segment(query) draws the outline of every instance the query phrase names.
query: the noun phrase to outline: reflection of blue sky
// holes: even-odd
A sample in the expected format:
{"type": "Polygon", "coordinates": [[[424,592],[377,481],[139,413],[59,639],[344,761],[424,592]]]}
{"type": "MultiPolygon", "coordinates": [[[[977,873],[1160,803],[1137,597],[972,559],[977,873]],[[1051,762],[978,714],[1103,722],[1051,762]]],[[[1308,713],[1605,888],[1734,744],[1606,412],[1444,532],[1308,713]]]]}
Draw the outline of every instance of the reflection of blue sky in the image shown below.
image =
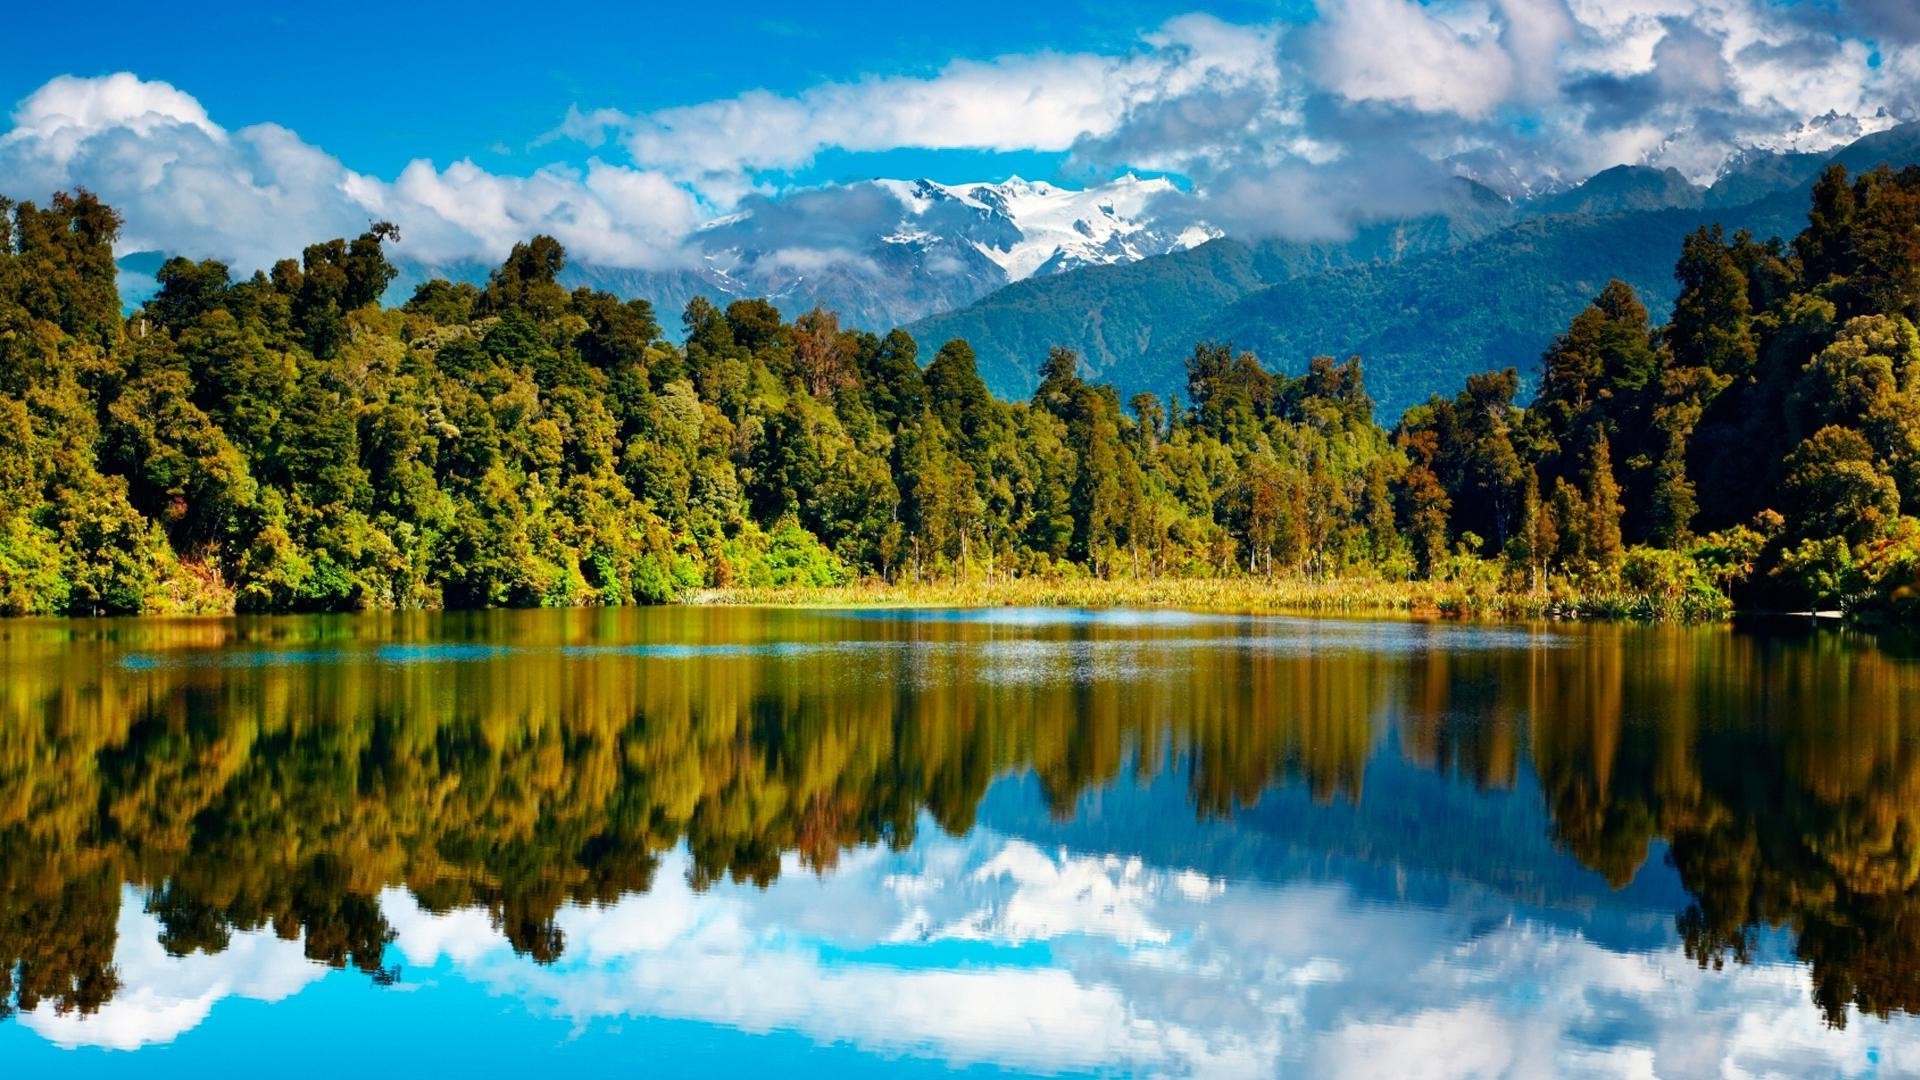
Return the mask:
{"type": "MultiPolygon", "coordinates": [[[[324,974],[304,961],[297,943],[245,932],[220,956],[165,957],[136,896],[123,906],[117,958],[125,988],[96,1018],[25,1015],[0,1032],[0,1057],[77,1071],[190,1072],[257,1047],[277,1069],[471,1065],[487,1073],[553,1053],[603,1072],[741,1067],[761,1058],[800,1059],[801,1071],[832,1073],[968,1066],[1029,1072],[1132,1071],[1218,1075],[1870,1075],[1920,1071],[1920,1024],[1856,1018],[1844,1032],[1828,1031],[1810,1002],[1806,970],[1786,962],[1702,972],[1672,943],[1672,885],[1656,862],[1632,890],[1584,897],[1562,881],[1542,905],[1395,854],[1395,866],[1337,854],[1343,835],[1365,836],[1367,806],[1428,797],[1414,790],[1314,812],[1334,831],[1286,833],[1289,791],[1270,798],[1237,828],[1173,823],[1165,844],[1192,845],[1196,862],[1173,862],[1120,806],[1145,815],[1177,806],[1177,788],[1116,786],[1056,835],[1041,828],[1028,781],[997,784],[974,835],[952,839],[927,822],[910,850],[852,852],[823,879],[792,863],[772,889],[723,885],[699,895],[686,886],[687,854],[670,853],[652,891],[605,908],[564,911],[565,957],[547,969],[515,955],[482,911],[430,915],[398,888],[381,897],[405,971],[402,987],[379,991],[356,973],[324,974]],[[1135,831],[1118,855],[1085,854],[1102,827],[1135,831]],[[54,1051],[51,1046],[166,1046],[158,1056],[54,1051]],[[1209,843],[1207,829],[1260,850],[1251,860],[1209,843]],[[1297,853],[1324,844],[1317,861],[1297,853]]],[[[1535,791],[1467,800],[1516,808],[1486,810],[1480,828],[1539,800],[1535,791]]]]}
{"type": "Polygon", "coordinates": [[[976,816],[982,824],[1046,847],[1121,853],[1153,864],[1193,867],[1215,878],[1280,885],[1303,881],[1340,884],[1363,902],[1477,910],[1489,921],[1503,921],[1515,913],[1623,950],[1662,947],[1672,940],[1673,917],[1690,899],[1656,839],[1634,881],[1619,889],[1554,847],[1536,776],[1523,762],[1510,791],[1488,791],[1407,761],[1389,724],[1367,763],[1362,797],[1318,802],[1303,782],[1278,783],[1230,821],[1196,819],[1186,792],[1187,759],[1176,759],[1149,781],[1085,793],[1064,818],[1045,808],[1032,780],[1016,777],[991,787],[976,816]]]}

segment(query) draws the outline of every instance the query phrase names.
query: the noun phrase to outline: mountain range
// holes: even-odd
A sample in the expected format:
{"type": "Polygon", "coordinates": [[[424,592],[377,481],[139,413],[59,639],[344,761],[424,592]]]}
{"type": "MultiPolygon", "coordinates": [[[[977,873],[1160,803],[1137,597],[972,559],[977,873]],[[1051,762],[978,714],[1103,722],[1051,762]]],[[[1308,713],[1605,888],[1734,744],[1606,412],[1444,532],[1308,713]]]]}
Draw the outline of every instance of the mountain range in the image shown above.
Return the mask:
{"type": "MultiPolygon", "coordinates": [[[[1222,341],[1255,352],[1271,370],[1298,371],[1312,355],[1361,355],[1383,419],[1459,383],[1471,372],[1513,365],[1529,379],[1555,333],[1613,277],[1633,285],[1659,321],[1675,298],[1671,272],[1683,235],[1705,223],[1789,237],[1804,224],[1809,186],[1830,161],[1855,170],[1920,162],[1920,123],[1873,133],[1829,154],[1753,150],[1735,156],[1710,186],[1697,185],[1675,170],[1622,164],[1579,183],[1507,195],[1468,177],[1454,179],[1424,214],[1365,223],[1340,239],[1308,241],[1228,236],[1191,218],[1196,203],[1167,179],[1130,176],[1080,190],[1020,179],[964,184],[878,179],[757,200],[696,233],[683,264],[659,269],[632,269],[575,261],[562,272],[563,282],[651,300],[669,335],[688,300],[767,297],[789,313],[823,305],[839,313],[844,324],[878,332],[904,325],[928,354],[953,337],[970,341],[989,387],[1004,397],[1028,397],[1050,347],[1068,346],[1080,353],[1086,374],[1131,393],[1183,393],[1186,358],[1198,340],[1222,341]]],[[[489,261],[409,262],[403,244],[395,253],[401,273],[385,299],[397,304],[431,276],[485,283],[489,261]]],[[[162,254],[142,251],[121,258],[123,296],[133,305],[149,294],[162,254]]]]}
{"type": "Polygon", "coordinates": [[[1831,154],[1751,152],[1738,157],[1710,187],[1696,186],[1672,170],[1627,165],[1607,170],[1573,188],[1514,202],[1466,179],[1440,208],[1424,216],[1367,226],[1337,244],[1223,237],[1167,255],[1012,284],[966,307],[928,317],[908,327],[925,349],[956,336],[970,341],[989,386],[1005,396],[1030,395],[1049,346],[1076,348],[1090,376],[1114,383],[1122,392],[1183,393],[1185,361],[1197,340],[1222,341],[1255,352],[1271,370],[1299,371],[1313,355],[1361,355],[1382,417],[1389,420],[1434,392],[1451,392],[1472,372],[1511,365],[1530,378],[1551,338],[1613,277],[1633,285],[1658,321],[1664,321],[1677,291],[1671,275],[1683,236],[1705,223],[1762,236],[1791,236],[1804,226],[1811,183],[1831,161],[1857,173],[1878,166],[1920,163],[1920,124],[1908,124],[1865,137],[1831,154]]]}
{"type": "MultiPolygon", "coordinates": [[[[654,270],[628,269],[575,261],[562,276],[569,283],[651,300],[670,332],[678,330],[678,314],[695,295],[721,302],[763,296],[791,313],[823,304],[852,326],[881,331],[972,303],[1014,282],[1138,260],[1194,247],[1218,236],[1218,231],[1194,224],[1162,228],[1151,213],[1156,202],[1178,192],[1170,180],[1127,175],[1106,184],[1077,190],[1015,178],[999,183],[940,184],[927,180],[871,180],[790,194],[779,200],[756,200],[749,208],[706,225],[689,243],[692,264],[654,270]]],[[[478,260],[443,263],[407,262],[403,244],[395,256],[403,272],[388,298],[402,302],[419,282],[435,276],[484,284],[490,265],[478,260]]]]}

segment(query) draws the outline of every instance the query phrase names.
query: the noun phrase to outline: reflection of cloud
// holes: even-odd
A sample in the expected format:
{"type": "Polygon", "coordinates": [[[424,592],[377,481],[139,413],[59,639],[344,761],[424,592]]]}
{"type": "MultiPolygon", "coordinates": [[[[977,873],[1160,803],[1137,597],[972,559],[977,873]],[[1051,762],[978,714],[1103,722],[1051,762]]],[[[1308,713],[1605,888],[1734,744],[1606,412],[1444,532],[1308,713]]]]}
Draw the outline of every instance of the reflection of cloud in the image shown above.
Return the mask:
{"type": "Polygon", "coordinates": [[[300,940],[281,940],[265,929],[232,933],[229,947],[217,954],[197,953],[181,957],[169,956],[159,943],[160,922],[144,910],[141,897],[131,888],[123,891],[114,960],[122,987],[95,1015],[59,1014],[48,1008],[20,1015],[20,1022],[61,1047],[94,1046],[129,1050],[170,1041],[201,1024],[220,1000],[233,997],[276,1003],[289,997],[327,973],[325,968],[306,959],[300,940]]]}
{"type": "Polygon", "coordinates": [[[1138,858],[1051,858],[1029,843],[1010,842],[973,875],[981,882],[1009,881],[1016,885],[1011,898],[975,912],[937,933],[942,937],[975,937],[1011,942],[1053,937],[1073,933],[1108,939],[1127,945],[1139,943],[1163,944],[1171,938],[1168,932],[1155,926],[1145,910],[1151,888],[1159,887],[1160,875],[1149,876],[1138,858]]]}
{"type": "MultiPolygon", "coordinates": [[[[400,888],[380,897],[408,970],[440,968],[572,1025],[580,1039],[617,1027],[622,1016],[693,1020],[751,1033],[784,1032],[877,1054],[1046,1071],[1102,1068],[1198,1075],[1461,1076],[1602,1075],[1869,1075],[1920,1071],[1920,1023],[1857,1018],[1844,1032],[1825,1029],[1800,966],[1782,963],[1702,972],[1674,947],[1646,954],[1611,951],[1475,890],[1442,909],[1368,904],[1338,885],[1258,886],[1147,866],[1135,859],[1055,853],[983,832],[958,840],[927,830],[908,852],[853,851],[825,878],[791,865],[771,889],[723,884],[702,895],[686,885],[687,853],[671,853],[652,893],[560,914],[568,951],[552,968],[516,956],[482,911],[429,914],[400,888]]],[[[223,996],[281,1000],[317,976],[294,943],[243,933],[221,957],[164,958],[154,941],[158,926],[129,902],[116,958],[126,990],[96,1018],[24,1017],[35,1030],[61,1043],[130,1046],[166,1040],[206,1018],[223,996]]]]}
{"type": "MultiPolygon", "coordinates": [[[[897,928],[912,921],[907,904],[926,904],[941,922],[961,921],[952,899],[999,893],[1007,881],[1039,885],[1040,897],[1022,898],[1016,885],[1013,908],[1048,919],[1046,930],[1022,922],[1021,938],[1110,929],[1113,892],[1130,874],[1124,866],[1062,864],[1016,847],[974,871],[977,860],[956,861],[957,845],[949,840],[917,860],[916,874],[897,874],[899,860],[872,850],[844,859],[839,873],[821,881],[792,866],[768,892],[722,887],[703,897],[685,885],[685,853],[678,853],[652,892],[605,908],[571,909],[560,917],[570,951],[555,968],[542,969],[515,958],[496,934],[485,954],[472,922],[447,935],[403,893],[391,890],[382,899],[398,934],[396,943],[412,965],[432,964],[453,947],[471,959],[455,963],[467,975],[575,1022],[626,1015],[702,1020],[750,1032],[795,1031],[823,1043],[850,1041],[870,1052],[929,1054],[956,1063],[991,1063],[1024,1068],[1089,1068],[1110,1060],[1161,1062],[1166,1041],[1192,1041],[1132,1016],[1120,987],[1083,983],[1065,968],[1024,964],[942,967],[918,963],[909,952],[885,959],[859,959],[857,953],[899,938],[897,928]],[[857,956],[848,962],[823,961],[822,949],[848,950],[857,956]],[[1061,882],[1074,882],[1085,891],[1060,890],[1061,882]]],[[[988,936],[997,922],[966,917],[966,937],[988,936]]]]}
{"type": "MultiPolygon", "coordinates": [[[[1803,1075],[1853,1075],[1920,1066],[1920,1031],[1912,1019],[1858,1020],[1843,1033],[1826,1030],[1808,998],[1805,970],[1783,963],[1702,973],[1676,949],[1647,955],[1608,951],[1575,934],[1519,920],[1511,910],[1398,909],[1360,903],[1345,889],[1315,885],[1268,889],[1149,868],[1134,860],[1047,854],[1025,842],[980,836],[927,839],[908,853],[858,852],[824,880],[791,870],[767,891],[725,885],[702,897],[665,872],[654,894],[562,916],[571,952],[555,970],[515,959],[496,935],[486,956],[457,964],[467,975],[579,1024],[625,1015],[695,1019],[755,1032],[788,1031],[881,1054],[919,1053],[955,1062],[1050,1070],[1112,1065],[1158,1072],[1263,1075],[1294,1065],[1324,1075],[1803,1075]],[[951,946],[987,946],[955,960],[951,946]]],[[[436,956],[403,928],[399,943],[416,965],[436,956]]],[[[396,927],[414,926],[404,895],[388,894],[396,927]]]]}

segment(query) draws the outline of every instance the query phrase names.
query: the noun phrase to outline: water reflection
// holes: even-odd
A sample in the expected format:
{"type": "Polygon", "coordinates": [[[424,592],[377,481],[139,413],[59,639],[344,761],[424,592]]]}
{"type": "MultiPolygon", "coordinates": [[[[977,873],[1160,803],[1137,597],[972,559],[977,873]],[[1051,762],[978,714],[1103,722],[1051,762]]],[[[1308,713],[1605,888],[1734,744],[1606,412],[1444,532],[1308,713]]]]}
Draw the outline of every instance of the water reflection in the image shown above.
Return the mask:
{"type": "Polygon", "coordinates": [[[194,1029],[224,996],[283,1002],[332,968],[384,985],[452,971],[577,1024],[612,1017],[675,1017],[881,1053],[1036,1070],[1272,1071],[1276,1064],[1470,1073],[1628,1069],[1639,1054],[1668,1073],[1740,1067],[1852,1072],[1919,1067],[1907,1014],[1920,1007],[1920,667],[1842,634],[1793,639],[1720,630],[1516,629],[1102,613],[1006,612],[929,616],[674,609],[174,623],[0,623],[0,1003],[54,1043],[142,1046],[194,1029]]]}

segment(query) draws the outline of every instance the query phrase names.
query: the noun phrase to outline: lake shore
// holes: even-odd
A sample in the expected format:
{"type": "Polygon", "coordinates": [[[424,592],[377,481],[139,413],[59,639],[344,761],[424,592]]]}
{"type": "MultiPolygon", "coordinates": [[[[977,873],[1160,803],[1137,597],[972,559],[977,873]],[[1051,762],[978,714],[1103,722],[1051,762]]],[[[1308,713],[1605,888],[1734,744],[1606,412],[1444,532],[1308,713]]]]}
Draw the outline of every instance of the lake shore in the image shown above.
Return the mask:
{"type": "Polygon", "coordinates": [[[1734,613],[1723,599],[1634,592],[1582,592],[1559,584],[1542,590],[1514,590],[1483,582],[1284,578],[1175,578],[1138,579],[1055,578],[986,578],[896,583],[869,581],[837,586],[755,586],[701,589],[684,595],[680,602],[698,605],[742,605],[823,608],[997,607],[1016,606],[1107,608],[1156,607],[1233,612],[1526,619],[1615,619],[1699,622],[1723,620],[1734,613]]]}

